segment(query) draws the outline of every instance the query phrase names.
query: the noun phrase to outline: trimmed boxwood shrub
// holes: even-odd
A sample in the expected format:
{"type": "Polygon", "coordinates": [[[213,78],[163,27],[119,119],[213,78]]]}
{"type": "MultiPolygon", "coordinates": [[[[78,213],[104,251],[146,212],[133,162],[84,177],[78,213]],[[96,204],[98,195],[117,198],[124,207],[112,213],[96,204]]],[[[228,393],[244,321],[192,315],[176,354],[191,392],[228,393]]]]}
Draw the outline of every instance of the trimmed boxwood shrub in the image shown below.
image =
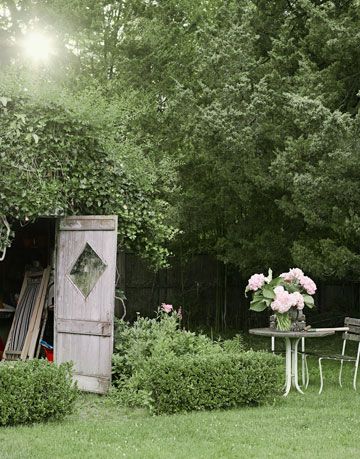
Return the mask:
{"type": "Polygon", "coordinates": [[[159,312],[157,317],[152,319],[138,316],[136,321],[132,324],[120,320],[116,321],[115,340],[115,349],[113,357],[113,383],[115,387],[120,388],[136,373],[147,366],[150,358],[163,357],[192,355],[222,353],[236,353],[244,351],[242,336],[236,335],[232,340],[218,341],[213,341],[205,335],[188,331],[180,328],[180,320],[177,314],[170,315],[159,312]]]}
{"type": "Polygon", "coordinates": [[[29,361],[3,362],[0,365],[0,426],[37,422],[52,419],[59,419],[72,412],[77,394],[77,390],[71,380],[71,364],[62,364],[58,366],[45,360],[33,360],[29,361]]]}
{"type": "Polygon", "coordinates": [[[249,351],[235,354],[223,353],[172,358],[153,359],[144,371],[141,378],[144,387],[150,396],[150,407],[154,414],[173,413],[183,411],[228,408],[242,405],[257,404],[272,399],[279,394],[282,382],[283,370],[281,359],[269,353],[249,351]]]}
{"type": "Polygon", "coordinates": [[[155,414],[194,410],[226,408],[235,406],[260,403],[272,398],[278,394],[282,378],[282,360],[268,353],[251,351],[245,352],[242,337],[238,335],[231,340],[214,341],[202,334],[193,333],[180,328],[179,313],[166,314],[159,310],[157,317],[152,319],[139,317],[133,324],[118,321],[115,337],[115,353],[113,357],[113,387],[111,394],[114,401],[119,405],[147,407],[155,414]]]}

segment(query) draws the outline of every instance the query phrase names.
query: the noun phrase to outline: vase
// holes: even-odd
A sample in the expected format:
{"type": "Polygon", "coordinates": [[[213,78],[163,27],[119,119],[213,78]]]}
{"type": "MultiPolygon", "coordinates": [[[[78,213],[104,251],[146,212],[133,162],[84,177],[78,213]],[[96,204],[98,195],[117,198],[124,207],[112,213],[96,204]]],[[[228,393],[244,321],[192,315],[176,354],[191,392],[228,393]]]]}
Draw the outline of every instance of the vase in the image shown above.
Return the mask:
{"type": "Polygon", "coordinates": [[[304,314],[303,314],[302,310],[297,310],[296,308],[295,312],[289,311],[290,313],[291,327],[291,331],[293,331],[300,332],[305,330],[306,324],[305,319],[306,319],[304,314]]]}
{"type": "Polygon", "coordinates": [[[290,308],[289,313],[288,311],[290,322],[290,330],[293,331],[298,331],[297,322],[298,318],[298,314],[299,310],[296,308],[290,308]]]}
{"type": "Polygon", "coordinates": [[[274,314],[270,316],[270,328],[275,329],[281,331],[303,331],[306,325],[305,320],[305,316],[302,311],[295,308],[291,308],[287,313],[281,314],[274,314]]]}
{"type": "Polygon", "coordinates": [[[289,312],[282,314],[276,314],[276,320],[275,325],[276,323],[276,329],[279,331],[290,331],[291,329],[292,323],[289,312]]]}

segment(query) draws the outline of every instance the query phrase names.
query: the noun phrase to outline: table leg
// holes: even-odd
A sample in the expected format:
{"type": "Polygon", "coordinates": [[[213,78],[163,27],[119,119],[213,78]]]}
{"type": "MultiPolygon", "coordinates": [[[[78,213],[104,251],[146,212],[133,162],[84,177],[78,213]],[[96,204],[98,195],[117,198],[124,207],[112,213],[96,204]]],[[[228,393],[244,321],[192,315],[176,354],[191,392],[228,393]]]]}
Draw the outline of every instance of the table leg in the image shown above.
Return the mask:
{"type": "Polygon", "coordinates": [[[301,338],[301,347],[302,355],[301,353],[302,359],[301,358],[302,365],[302,386],[306,388],[307,370],[306,366],[305,347],[305,338],[301,338]]]}
{"type": "Polygon", "coordinates": [[[299,385],[298,378],[298,346],[300,338],[293,339],[289,338],[285,338],[286,354],[286,362],[285,366],[286,374],[285,391],[284,396],[288,395],[292,386],[296,388],[299,393],[304,394],[299,385]]]}
{"type": "Polygon", "coordinates": [[[285,391],[284,396],[287,396],[290,391],[291,387],[292,375],[292,347],[291,342],[289,338],[285,338],[286,354],[286,360],[285,364],[286,370],[285,391]]]}
{"type": "Polygon", "coordinates": [[[291,344],[292,350],[292,384],[297,390],[299,392],[303,395],[304,393],[301,389],[298,382],[298,346],[300,339],[301,338],[297,338],[293,340],[292,340],[291,344]]]}

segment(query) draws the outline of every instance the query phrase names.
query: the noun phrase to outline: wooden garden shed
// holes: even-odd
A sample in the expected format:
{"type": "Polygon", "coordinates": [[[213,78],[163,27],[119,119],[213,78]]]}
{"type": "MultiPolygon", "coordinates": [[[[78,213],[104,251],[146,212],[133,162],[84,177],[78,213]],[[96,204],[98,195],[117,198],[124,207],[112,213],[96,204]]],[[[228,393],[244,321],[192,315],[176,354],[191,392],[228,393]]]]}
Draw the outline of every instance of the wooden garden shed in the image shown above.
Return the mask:
{"type": "MultiPolygon", "coordinates": [[[[51,271],[52,289],[44,289],[42,298],[45,304],[52,304],[49,309],[51,313],[43,332],[47,328],[54,350],[54,360],[58,363],[69,361],[74,362],[74,377],[80,389],[91,392],[104,393],[108,390],[111,379],[111,359],[113,348],[113,328],[116,268],[117,240],[117,216],[75,216],[60,218],[41,218],[33,223],[17,228],[13,245],[8,251],[6,258],[0,265],[0,293],[6,303],[13,301],[14,295],[24,296],[24,275],[30,265],[35,263],[42,269],[51,271]],[[46,294],[49,298],[45,301],[46,294]]],[[[2,320],[0,315],[0,336],[9,343],[15,327],[13,317],[2,320]]],[[[42,317],[36,317],[29,323],[35,331],[32,336],[33,343],[40,349],[39,342],[42,317]]],[[[4,349],[4,359],[11,357],[11,351],[4,349]]],[[[20,358],[27,358],[26,354],[18,352],[20,358]]]]}

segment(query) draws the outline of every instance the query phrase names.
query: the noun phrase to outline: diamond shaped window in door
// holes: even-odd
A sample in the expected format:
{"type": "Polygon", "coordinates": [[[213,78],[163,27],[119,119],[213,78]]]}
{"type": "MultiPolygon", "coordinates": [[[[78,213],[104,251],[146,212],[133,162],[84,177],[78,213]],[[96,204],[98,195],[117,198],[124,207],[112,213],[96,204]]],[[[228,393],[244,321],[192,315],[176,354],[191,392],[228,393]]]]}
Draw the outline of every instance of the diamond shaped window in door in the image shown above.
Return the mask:
{"type": "Polygon", "coordinates": [[[90,293],[98,280],[105,270],[107,266],[87,242],[84,249],[73,266],[69,275],[71,279],[84,296],[87,297],[90,293]]]}

